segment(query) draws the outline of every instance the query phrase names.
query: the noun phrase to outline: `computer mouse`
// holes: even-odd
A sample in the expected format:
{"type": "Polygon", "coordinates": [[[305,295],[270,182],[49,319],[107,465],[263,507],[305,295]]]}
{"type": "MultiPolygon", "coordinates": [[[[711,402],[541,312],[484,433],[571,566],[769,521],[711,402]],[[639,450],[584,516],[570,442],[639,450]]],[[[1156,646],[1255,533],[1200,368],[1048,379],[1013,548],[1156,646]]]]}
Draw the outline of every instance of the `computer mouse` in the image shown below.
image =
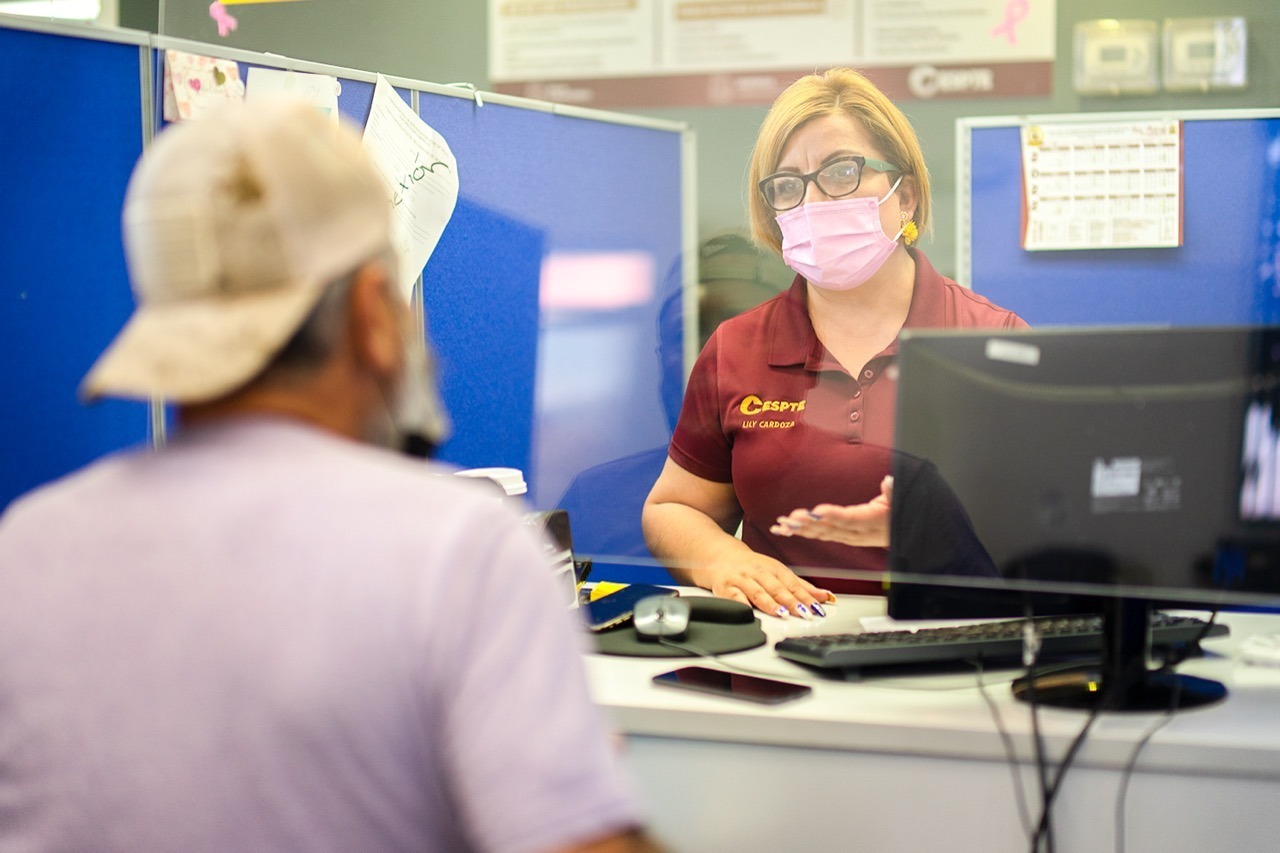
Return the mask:
{"type": "Polygon", "coordinates": [[[676,640],[683,638],[687,631],[691,612],[689,604],[683,599],[675,596],[649,596],[638,601],[634,607],[632,617],[635,632],[640,639],[651,640],[667,639],[676,640]]]}

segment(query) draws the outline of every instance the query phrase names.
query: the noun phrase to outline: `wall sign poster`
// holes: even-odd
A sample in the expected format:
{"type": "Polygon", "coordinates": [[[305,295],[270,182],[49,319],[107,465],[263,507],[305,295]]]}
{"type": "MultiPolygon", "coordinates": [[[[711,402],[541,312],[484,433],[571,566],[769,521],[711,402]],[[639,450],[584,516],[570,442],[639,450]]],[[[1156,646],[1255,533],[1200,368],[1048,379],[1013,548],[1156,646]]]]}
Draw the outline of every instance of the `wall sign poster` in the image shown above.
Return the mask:
{"type": "Polygon", "coordinates": [[[594,107],[679,106],[767,104],[793,80],[818,68],[845,65],[862,68],[890,97],[900,100],[1050,95],[1055,47],[1056,0],[489,0],[489,74],[497,92],[594,107]]]}
{"type": "Polygon", "coordinates": [[[1078,249],[1177,247],[1182,244],[1182,124],[1174,119],[1153,121],[1024,126],[1021,131],[1023,179],[1022,247],[1028,251],[1078,249]]]}

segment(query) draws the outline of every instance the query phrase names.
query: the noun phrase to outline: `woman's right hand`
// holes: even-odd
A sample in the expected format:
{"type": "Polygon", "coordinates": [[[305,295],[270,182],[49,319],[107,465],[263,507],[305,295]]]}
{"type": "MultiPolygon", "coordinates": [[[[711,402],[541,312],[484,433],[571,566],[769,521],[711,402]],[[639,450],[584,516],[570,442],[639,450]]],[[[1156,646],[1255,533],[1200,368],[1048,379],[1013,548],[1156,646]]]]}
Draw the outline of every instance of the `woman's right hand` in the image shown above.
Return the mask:
{"type": "Polygon", "coordinates": [[[743,547],[748,553],[691,570],[687,573],[696,584],[708,589],[715,595],[736,600],[750,605],[766,613],[779,616],[794,615],[804,617],[826,615],[821,605],[835,600],[835,596],[830,592],[816,586],[796,574],[781,562],[743,547]]]}
{"type": "Polygon", "coordinates": [[[834,595],[805,581],[778,560],[756,553],[733,534],[742,516],[732,484],[701,479],[668,459],[644,506],[642,523],[648,547],[678,581],[705,587],[715,595],[743,602],[771,615],[823,615],[821,604],[834,600],[834,595]]]}

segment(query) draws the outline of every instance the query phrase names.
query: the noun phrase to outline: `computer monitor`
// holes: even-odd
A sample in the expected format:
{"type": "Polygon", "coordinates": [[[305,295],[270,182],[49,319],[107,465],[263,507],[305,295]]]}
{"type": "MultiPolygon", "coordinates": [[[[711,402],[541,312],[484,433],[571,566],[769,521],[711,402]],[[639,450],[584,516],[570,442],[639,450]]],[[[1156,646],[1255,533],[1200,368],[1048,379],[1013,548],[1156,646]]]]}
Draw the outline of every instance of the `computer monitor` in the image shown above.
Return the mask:
{"type": "Polygon", "coordinates": [[[1280,589],[1280,427],[1280,328],[1114,328],[1013,331],[904,331],[901,341],[888,590],[890,615],[899,618],[988,616],[1098,612],[1103,614],[1104,651],[1100,661],[1017,684],[1014,691],[1056,704],[1154,710],[1214,701],[1226,693],[1220,684],[1149,669],[1148,618],[1152,604],[1199,609],[1276,600],[1280,589]]]}

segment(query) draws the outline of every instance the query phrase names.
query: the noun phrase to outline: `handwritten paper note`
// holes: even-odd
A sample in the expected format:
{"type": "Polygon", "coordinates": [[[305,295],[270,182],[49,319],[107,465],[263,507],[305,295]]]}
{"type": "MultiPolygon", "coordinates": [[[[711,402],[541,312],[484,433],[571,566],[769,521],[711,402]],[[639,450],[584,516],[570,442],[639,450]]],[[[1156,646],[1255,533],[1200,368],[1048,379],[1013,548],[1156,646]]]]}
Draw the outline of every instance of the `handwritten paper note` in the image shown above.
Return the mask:
{"type": "Polygon", "coordinates": [[[1026,250],[1174,247],[1181,245],[1182,197],[1181,124],[1174,120],[1066,125],[1033,125],[1022,128],[1022,155],[1025,212],[1023,246],[1026,250]]]}
{"type": "Polygon", "coordinates": [[[394,220],[396,248],[400,263],[400,283],[407,299],[411,295],[413,286],[434,249],[455,208],[459,186],[456,160],[444,138],[420,118],[380,73],[376,82],[371,111],[364,130],[363,143],[388,185],[394,220]]]}

